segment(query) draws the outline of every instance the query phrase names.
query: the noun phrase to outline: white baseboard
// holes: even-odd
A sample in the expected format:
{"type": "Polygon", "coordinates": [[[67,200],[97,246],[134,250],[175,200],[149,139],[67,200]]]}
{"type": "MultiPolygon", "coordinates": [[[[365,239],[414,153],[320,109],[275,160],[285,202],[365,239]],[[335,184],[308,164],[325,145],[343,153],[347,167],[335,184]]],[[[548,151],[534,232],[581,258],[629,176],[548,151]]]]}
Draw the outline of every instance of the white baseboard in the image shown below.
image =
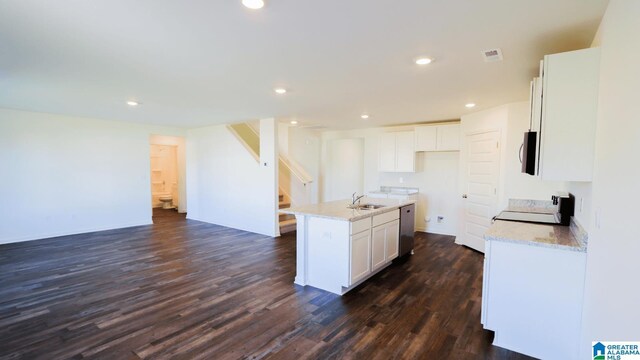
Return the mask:
{"type": "Polygon", "coordinates": [[[210,224],[234,229],[253,233],[270,237],[278,237],[280,236],[279,231],[275,230],[272,233],[260,232],[254,229],[250,229],[236,226],[230,224],[226,224],[218,223],[212,221],[199,218],[194,216],[189,216],[187,213],[187,219],[192,220],[198,221],[210,224]]]}
{"type": "Polygon", "coordinates": [[[0,238],[0,244],[5,244],[23,242],[64,236],[81,234],[102,231],[119,229],[124,228],[148,225],[153,225],[151,219],[147,220],[147,221],[108,225],[88,228],[82,228],[73,230],[54,232],[47,232],[24,236],[11,238],[0,238]]]}
{"type": "Polygon", "coordinates": [[[455,236],[457,236],[457,234],[446,231],[435,229],[428,229],[424,227],[417,227],[416,226],[415,231],[429,233],[444,235],[455,236]]]}

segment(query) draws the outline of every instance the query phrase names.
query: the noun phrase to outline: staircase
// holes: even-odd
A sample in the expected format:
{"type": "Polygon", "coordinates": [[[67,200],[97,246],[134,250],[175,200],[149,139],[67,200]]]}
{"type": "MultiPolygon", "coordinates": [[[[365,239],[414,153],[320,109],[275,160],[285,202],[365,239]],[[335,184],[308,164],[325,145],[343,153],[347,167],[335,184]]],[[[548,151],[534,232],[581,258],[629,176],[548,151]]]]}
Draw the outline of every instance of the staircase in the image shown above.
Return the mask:
{"type": "MultiPolygon", "coordinates": [[[[280,234],[283,234],[297,230],[296,229],[296,220],[294,215],[286,214],[279,214],[279,224],[280,234]]],[[[290,201],[286,195],[280,189],[279,194],[279,209],[282,209],[290,207],[290,201]]]]}
{"type": "MultiPolygon", "coordinates": [[[[313,181],[309,174],[298,164],[290,159],[280,154],[278,159],[279,201],[278,209],[290,208],[292,203],[296,206],[308,204],[310,200],[310,189],[307,185],[313,181]]],[[[260,144],[259,129],[257,123],[241,123],[226,126],[230,131],[256,160],[256,164],[259,164],[260,154],[260,144]]],[[[296,220],[294,215],[284,214],[278,214],[280,234],[291,232],[296,230],[296,220]]]]}

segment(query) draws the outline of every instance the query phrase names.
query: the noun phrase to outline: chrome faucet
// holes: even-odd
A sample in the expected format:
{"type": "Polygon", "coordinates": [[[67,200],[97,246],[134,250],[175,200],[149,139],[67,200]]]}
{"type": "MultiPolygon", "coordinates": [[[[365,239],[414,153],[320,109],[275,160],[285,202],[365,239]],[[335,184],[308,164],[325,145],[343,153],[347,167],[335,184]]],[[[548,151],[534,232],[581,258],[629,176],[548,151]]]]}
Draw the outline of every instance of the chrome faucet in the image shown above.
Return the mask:
{"type": "Polygon", "coordinates": [[[356,197],[357,192],[354,192],[352,195],[352,205],[355,205],[357,201],[359,205],[360,201],[360,199],[366,196],[365,195],[357,196],[356,197]]]}

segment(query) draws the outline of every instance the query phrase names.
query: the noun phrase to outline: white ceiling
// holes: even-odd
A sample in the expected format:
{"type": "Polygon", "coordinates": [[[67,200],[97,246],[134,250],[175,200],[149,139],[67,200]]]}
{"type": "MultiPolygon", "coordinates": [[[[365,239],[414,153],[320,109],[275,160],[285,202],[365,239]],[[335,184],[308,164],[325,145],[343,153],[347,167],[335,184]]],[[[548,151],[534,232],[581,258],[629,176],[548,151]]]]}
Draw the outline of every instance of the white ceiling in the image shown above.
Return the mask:
{"type": "Polygon", "coordinates": [[[589,47],[608,1],[606,0],[268,0],[263,10],[250,10],[242,6],[240,0],[56,0],[17,0],[0,2],[0,107],[109,119],[189,127],[234,122],[266,117],[295,118],[302,124],[318,124],[338,128],[346,128],[455,119],[468,112],[528,98],[528,84],[544,54],[589,47]],[[498,63],[484,63],[481,50],[501,47],[505,61],[498,63]],[[436,58],[432,64],[421,68],[412,62],[420,54],[436,58]],[[127,99],[137,99],[144,104],[134,109],[124,105],[127,99]],[[277,85],[291,90],[283,97],[272,92],[277,85]],[[469,101],[479,105],[471,111],[463,106],[469,101]],[[370,120],[359,119],[362,112],[371,114],[370,120]]]}

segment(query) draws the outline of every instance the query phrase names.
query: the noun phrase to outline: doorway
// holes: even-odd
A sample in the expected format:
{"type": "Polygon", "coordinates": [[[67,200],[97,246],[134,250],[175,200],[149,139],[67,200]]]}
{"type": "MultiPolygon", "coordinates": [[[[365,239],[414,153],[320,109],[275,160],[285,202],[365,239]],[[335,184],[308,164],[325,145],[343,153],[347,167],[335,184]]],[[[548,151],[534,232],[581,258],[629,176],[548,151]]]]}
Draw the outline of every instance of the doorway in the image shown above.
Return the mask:
{"type": "Polygon", "coordinates": [[[156,135],[150,136],[150,175],[151,203],[154,219],[160,210],[170,211],[177,211],[181,213],[186,213],[186,168],[185,143],[184,138],[180,137],[156,135]]]}
{"type": "Polygon", "coordinates": [[[485,243],[483,235],[491,225],[492,218],[495,214],[498,200],[498,185],[500,169],[499,156],[499,149],[500,131],[489,131],[481,133],[470,134],[465,137],[466,142],[460,159],[463,164],[461,176],[463,193],[462,216],[461,227],[455,242],[466,246],[484,253],[485,243]]]}
{"type": "Polygon", "coordinates": [[[152,207],[168,209],[177,208],[179,201],[177,167],[177,150],[175,145],[163,145],[151,144],[150,156],[151,170],[152,207]]]}

